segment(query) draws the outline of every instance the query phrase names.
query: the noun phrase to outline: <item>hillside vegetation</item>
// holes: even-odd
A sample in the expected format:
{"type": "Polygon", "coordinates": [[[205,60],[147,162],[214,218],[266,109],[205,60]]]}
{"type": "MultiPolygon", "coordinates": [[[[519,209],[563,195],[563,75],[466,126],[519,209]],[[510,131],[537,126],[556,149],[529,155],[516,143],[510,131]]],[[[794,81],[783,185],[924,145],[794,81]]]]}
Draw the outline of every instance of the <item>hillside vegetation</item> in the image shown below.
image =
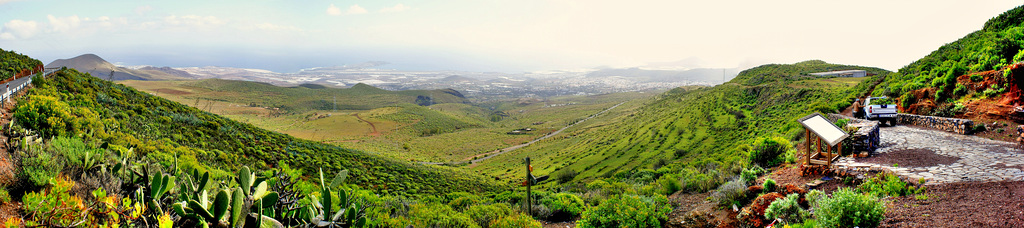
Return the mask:
{"type": "Polygon", "coordinates": [[[320,169],[331,172],[346,168],[350,170],[353,183],[378,191],[395,190],[409,194],[438,192],[495,190],[501,187],[481,176],[453,169],[412,164],[368,153],[295,138],[234,121],[120,85],[115,84],[72,70],[64,70],[45,80],[33,80],[35,86],[15,110],[15,121],[48,137],[57,136],[78,137],[127,148],[134,147],[135,151],[149,160],[167,167],[178,166],[184,171],[192,168],[209,169],[215,178],[220,178],[244,165],[259,169],[288,165],[305,173],[315,173],[320,169]]]}
{"type": "Polygon", "coordinates": [[[19,73],[25,70],[30,70],[34,69],[38,66],[42,65],[42,62],[25,55],[12,51],[0,49],[0,80],[4,80],[10,78],[19,73]]]}
{"type": "Polygon", "coordinates": [[[789,140],[798,140],[802,129],[796,119],[813,112],[834,112],[849,105],[855,96],[864,91],[876,77],[856,78],[819,78],[806,75],[814,72],[847,69],[865,69],[872,73],[882,75],[890,73],[881,69],[833,64],[817,61],[807,61],[794,64],[770,64],[743,71],[729,83],[710,88],[690,89],[675,89],[637,106],[636,110],[623,110],[606,115],[589,124],[575,128],[565,135],[481,164],[475,168],[493,175],[509,177],[516,172],[509,170],[526,156],[532,157],[541,174],[579,173],[575,180],[617,177],[629,177],[646,169],[659,169],[659,173],[675,173],[708,181],[704,188],[717,185],[746,166],[751,143],[757,138],[783,137],[789,140]]]}
{"type": "Polygon", "coordinates": [[[184,86],[190,89],[192,93],[202,93],[192,96],[199,96],[203,94],[214,95],[215,100],[235,103],[248,104],[253,106],[274,107],[293,113],[300,113],[317,110],[367,110],[406,103],[410,103],[425,106],[446,103],[468,103],[469,101],[459,92],[451,89],[439,90],[416,90],[390,91],[363,84],[357,84],[349,88],[331,88],[315,85],[308,85],[292,87],[280,87],[265,83],[229,80],[215,79],[184,82],[184,86]]]}
{"type": "MultiPolygon", "coordinates": [[[[229,102],[225,97],[244,97],[230,90],[224,91],[197,87],[192,85],[203,83],[196,81],[121,81],[119,83],[238,121],[252,124],[258,127],[287,134],[295,137],[334,144],[347,148],[376,152],[386,156],[413,161],[442,162],[462,161],[503,148],[523,143],[544,135],[585,117],[627,100],[642,100],[656,94],[650,93],[622,93],[588,96],[570,96],[541,99],[527,99],[496,101],[484,103],[440,103],[427,106],[418,105],[408,100],[381,100],[396,103],[382,107],[368,110],[341,109],[342,107],[365,106],[374,102],[368,96],[345,94],[337,96],[339,110],[313,110],[302,112],[283,112],[260,104],[229,102]],[[517,134],[508,134],[514,130],[528,128],[533,130],[517,134]]],[[[314,100],[319,98],[308,96],[321,90],[339,90],[313,85],[305,85],[291,88],[281,87],[264,89],[283,93],[270,93],[279,100],[314,100]]],[[[364,90],[383,91],[364,84],[340,91],[364,90]]],[[[260,83],[221,80],[223,83],[268,86],[260,83]]],[[[318,95],[333,106],[334,95],[318,95]]],[[[409,94],[433,91],[396,91],[409,94]]],[[[243,102],[257,99],[236,99],[243,102]]]]}
{"type": "MultiPolygon", "coordinates": [[[[962,116],[966,113],[973,112],[971,116],[984,114],[990,112],[1005,115],[1020,98],[1021,75],[1015,73],[1024,57],[1024,5],[1008,11],[987,21],[981,30],[970,33],[962,38],[942,46],[928,55],[898,70],[896,74],[886,78],[874,92],[875,95],[885,95],[899,98],[903,111],[925,115],[954,116],[962,116]]],[[[999,115],[986,118],[1006,118],[999,115]]]]}

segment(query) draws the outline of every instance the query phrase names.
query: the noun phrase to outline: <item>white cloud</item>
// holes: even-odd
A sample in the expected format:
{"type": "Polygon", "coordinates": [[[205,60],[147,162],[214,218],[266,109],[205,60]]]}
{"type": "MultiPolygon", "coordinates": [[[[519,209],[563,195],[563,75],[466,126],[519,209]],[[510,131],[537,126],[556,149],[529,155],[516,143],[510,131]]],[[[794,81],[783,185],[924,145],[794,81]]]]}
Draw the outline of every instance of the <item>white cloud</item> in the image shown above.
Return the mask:
{"type": "Polygon", "coordinates": [[[192,27],[207,27],[211,26],[222,25],[226,22],[214,16],[207,16],[189,15],[179,16],[172,15],[164,18],[164,22],[169,25],[177,26],[180,25],[192,27]]]}
{"type": "Polygon", "coordinates": [[[138,15],[143,15],[148,12],[153,10],[153,7],[149,5],[144,5],[146,6],[140,6],[135,8],[134,12],[138,15]]]}
{"type": "Polygon", "coordinates": [[[56,17],[52,15],[47,15],[51,29],[51,31],[62,32],[67,32],[75,29],[80,26],[82,20],[76,15],[65,17],[56,17]]]}
{"type": "Polygon", "coordinates": [[[6,4],[12,2],[17,1],[19,0],[0,0],[0,5],[6,4]]]}
{"type": "Polygon", "coordinates": [[[399,3],[392,7],[387,7],[380,10],[380,12],[384,13],[393,12],[400,12],[405,11],[411,9],[411,7],[406,6],[403,4],[399,3]]]}
{"type": "Polygon", "coordinates": [[[349,8],[346,12],[346,14],[364,14],[369,12],[364,8],[356,4],[349,7],[349,8]]]}
{"type": "Polygon", "coordinates": [[[331,5],[327,8],[326,13],[330,15],[341,15],[342,13],[341,9],[337,7],[333,4],[329,4],[331,5]]]}
{"type": "Polygon", "coordinates": [[[39,23],[32,21],[15,20],[11,20],[3,25],[3,30],[0,30],[0,38],[5,39],[14,39],[19,38],[23,39],[32,37],[39,32],[39,23]]]}

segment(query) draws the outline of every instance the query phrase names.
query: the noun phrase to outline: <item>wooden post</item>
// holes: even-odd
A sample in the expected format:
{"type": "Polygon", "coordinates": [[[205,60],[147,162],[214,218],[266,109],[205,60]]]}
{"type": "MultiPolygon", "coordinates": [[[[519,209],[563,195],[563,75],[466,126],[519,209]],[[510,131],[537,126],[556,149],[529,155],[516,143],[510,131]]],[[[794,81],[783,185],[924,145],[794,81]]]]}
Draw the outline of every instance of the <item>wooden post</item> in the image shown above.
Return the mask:
{"type": "Polygon", "coordinates": [[[816,135],[816,139],[817,143],[815,147],[816,151],[820,157],[822,155],[821,152],[821,138],[817,136],[816,135]]]}
{"type": "Polygon", "coordinates": [[[531,171],[530,158],[528,157],[525,158],[527,170],[526,181],[527,193],[526,206],[526,210],[528,213],[528,215],[532,216],[531,190],[531,186],[532,184],[530,178],[532,169],[531,171]]]}
{"type": "Polygon", "coordinates": [[[831,167],[832,154],[833,146],[829,146],[828,151],[829,149],[829,156],[826,156],[827,162],[827,166],[830,167],[831,167]]]}
{"type": "Polygon", "coordinates": [[[810,156],[811,150],[810,151],[811,145],[811,135],[809,129],[806,129],[805,127],[805,140],[806,142],[805,147],[805,151],[806,161],[807,165],[811,165],[810,158],[811,154],[810,156]]]}

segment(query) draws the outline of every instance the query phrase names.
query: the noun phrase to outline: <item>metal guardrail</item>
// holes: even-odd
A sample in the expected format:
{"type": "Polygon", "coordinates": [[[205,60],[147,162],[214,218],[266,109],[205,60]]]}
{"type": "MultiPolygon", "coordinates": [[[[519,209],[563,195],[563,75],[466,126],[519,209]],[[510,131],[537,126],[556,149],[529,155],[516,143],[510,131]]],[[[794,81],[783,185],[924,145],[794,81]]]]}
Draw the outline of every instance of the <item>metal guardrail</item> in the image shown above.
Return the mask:
{"type": "MultiPolygon", "coordinates": [[[[3,88],[6,91],[2,94],[0,94],[0,102],[4,101],[18,92],[20,92],[25,87],[32,82],[32,75],[30,75],[27,80],[26,80],[21,83],[16,85],[12,88],[12,84],[19,81],[16,79],[7,83],[4,83],[3,88]]],[[[50,68],[43,72],[44,77],[54,73],[60,70],[59,68],[50,68]]]]}

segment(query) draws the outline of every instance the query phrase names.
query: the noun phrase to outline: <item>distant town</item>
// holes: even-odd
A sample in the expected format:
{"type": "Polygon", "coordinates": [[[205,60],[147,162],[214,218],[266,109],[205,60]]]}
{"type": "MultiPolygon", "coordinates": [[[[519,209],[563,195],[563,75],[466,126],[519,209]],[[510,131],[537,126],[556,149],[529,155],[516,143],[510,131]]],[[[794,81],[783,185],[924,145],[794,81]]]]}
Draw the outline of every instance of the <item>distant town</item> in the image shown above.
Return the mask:
{"type": "MultiPolygon", "coordinates": [[[[732,78],[736,70],[707,69],[693,70],[658,70],[634,68],[627,69],[601,70],[595,69],[571,71],[554,71],[511,74],[501,73],[449,71],[405,71],[341,66],[343,67],[323,67],[304,69],[294,73],[281,73],[264,70],[223,67],[185,67],[171,69],[186,72],[192,77],[200,79],[213,78],[262,82],[282,86],[295,86],[303,84],[317,84],[334,87],[348,87],[361,83],[389,90],[438,89],[452,88],[461,92],[470,98],[479,101],[521,98],[532,98],[571,95],[584,95],[659,90],[692,85],[713,85],[722,83],[723,79],[732,78]]],[[[129,69],[157,69],[149,66],[120,66],[129,69]]]]}

